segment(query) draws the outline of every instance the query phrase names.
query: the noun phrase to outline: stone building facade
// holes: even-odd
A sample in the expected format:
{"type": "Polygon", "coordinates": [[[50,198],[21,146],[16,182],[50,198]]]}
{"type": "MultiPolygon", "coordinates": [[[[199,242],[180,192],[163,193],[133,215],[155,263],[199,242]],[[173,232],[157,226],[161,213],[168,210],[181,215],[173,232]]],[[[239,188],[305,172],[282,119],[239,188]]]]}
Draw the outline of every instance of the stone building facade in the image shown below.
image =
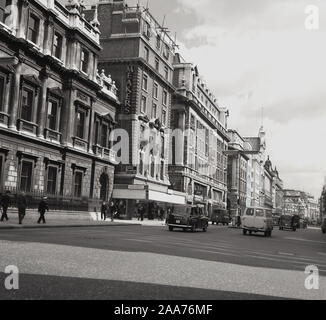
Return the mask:
{"type": "Polygon", "coordinates": [[[228,130],[230,141],[228,145],[228,149],[227,153],[228,157],[228,209],[233,222],[234,224],[237,216],[241,216],[247,206],[247,177],[249,158],[248,153],[252,152],[246,149],[246,143],[244,140],[236,130],[228,130]]]}
{"type": "Polygon", "coordinates": [[[148,212],[152,212],[152,206],[158,203],[165,204],[184,204],[185,200],[183,196],[176,194],[169,190],[170,184],[168,173],[168,161],[169,155],[168,136],[170,124],[171,108],[171,99],[175,89],[172,83],[175,43],[169,36],[164,27],[159,24],[147,9],[139,6],[129,7],[125,1],[114,0],[109,2],[101,2],[85,11],[86,17],[91,16],[97,11],[100,24],[102,50],[99,60],[101,68],[108,69],[120,88],[119,95],[122,104],[117,117],[118,127],[128,132],[129,142],[124,145],[122,152],[127,156],[116,169],[114,190],[113,195],[115,199],[125,202],[127,216],[131,217],[135,212],[136,205],[140,203],[149,207],[148,212]]]}
{"type": "Polygon", "coordinates": [[[226,209],[227,187],[227,157],[224,153],[227,149],[229,138],[227,132],[227,110],[219,106],[215,97],[201,77],[196,66],[183,60],[180,54],[176,54],[174,62],[174,72],[173,83],[177,90],[172,99],[172,107],[171,126],[173,130],[170,139],[171,147],[169,173],[173,189],[185,193],[189,204],[204,204],[211,215],[213,209],[226,209]]]}
{"type": "Polygon", "coordinates": [[[34,206],[42,195],[47,195],[52,209],[86,210],[99,209],[101,199],[109,199],[112,193],[114,172],[116,157],[112,151],[109,136],[115,124],[115,113],[119,105],[116,95],[117,88],[111,78],[97,72],[97,61],[100,50],[98,23],[96,19],[91,22],[86,21],[82,14],[82,5],[77,1],[69,1],[67,7],[54,0],[37,0],[33,1],[11,0],[1,2],[0,43],[0,191],[9,190],[14,194],[22,192],[27,193],[29,205],[34,206]]]}

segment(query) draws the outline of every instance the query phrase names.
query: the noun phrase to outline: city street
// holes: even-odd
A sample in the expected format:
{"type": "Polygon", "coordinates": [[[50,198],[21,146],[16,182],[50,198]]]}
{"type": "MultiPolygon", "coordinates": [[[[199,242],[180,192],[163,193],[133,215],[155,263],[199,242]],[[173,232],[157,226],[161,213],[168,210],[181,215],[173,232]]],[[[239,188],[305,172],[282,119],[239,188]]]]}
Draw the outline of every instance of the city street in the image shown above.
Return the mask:
{"type": "Polygon", "coordinates": [[[207,233],[199,232],[194,233],[178,231],[170,232],[164,227],[135,226],[96,227],[0,230],[0,299],[166,299],[268,299],[283,298],[306,299],[326,299],[326,239],[319,229],[299,230],[295,232],[274,230],[271,238],[266,238],[261,235],[243,236],[241,230],[218,226],[210,226],[207,233]],[[4,270],[7,265],[15,265],[20,269],[19,290],[7,291],[4,286],[5,277],[4,270]],[[308,265],[316,265],[319,269],[319,290],[307,290],[304,285],[307,275],[303,272],[308,265]]]}

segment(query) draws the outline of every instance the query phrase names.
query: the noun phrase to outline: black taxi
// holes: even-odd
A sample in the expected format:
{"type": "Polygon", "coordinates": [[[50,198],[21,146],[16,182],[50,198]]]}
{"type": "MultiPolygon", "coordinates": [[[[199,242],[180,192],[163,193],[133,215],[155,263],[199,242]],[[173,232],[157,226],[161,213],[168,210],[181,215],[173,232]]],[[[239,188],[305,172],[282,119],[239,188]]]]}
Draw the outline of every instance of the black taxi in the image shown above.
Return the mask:
{"type": "Polygon", "coordinates": [[[186,205],[179,205],[173,207],[167,218],[167,224],[169,231],[173,231],[175,229],[183,229],[184,231],[188,230],[193,232],[197,230],[201,230],[205,232],[207,231],[209,219],[207,216],[205,208],[203,205],[192,205],[194,206],[186,205]]]}

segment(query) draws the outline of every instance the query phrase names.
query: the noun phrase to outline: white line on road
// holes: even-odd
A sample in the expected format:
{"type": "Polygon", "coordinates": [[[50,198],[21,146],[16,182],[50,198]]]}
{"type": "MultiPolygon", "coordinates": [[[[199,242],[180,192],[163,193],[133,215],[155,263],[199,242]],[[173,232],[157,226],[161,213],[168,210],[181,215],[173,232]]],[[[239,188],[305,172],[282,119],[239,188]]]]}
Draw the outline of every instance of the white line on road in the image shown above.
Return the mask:
{"type": "Polygon", "coordinates": [[[295,255],[292,253],[278,252],[278,255],[293,256],[295,255]]]}
{"type": "Polygon", "coordinates": [[[284,239],[291,240],[302,241],[307,242],[311,242],[315,243],[326,244],[326,240],[325,242],[319,241],[311,240],[300,238],[291,237],[287,237],[284,239]]]}

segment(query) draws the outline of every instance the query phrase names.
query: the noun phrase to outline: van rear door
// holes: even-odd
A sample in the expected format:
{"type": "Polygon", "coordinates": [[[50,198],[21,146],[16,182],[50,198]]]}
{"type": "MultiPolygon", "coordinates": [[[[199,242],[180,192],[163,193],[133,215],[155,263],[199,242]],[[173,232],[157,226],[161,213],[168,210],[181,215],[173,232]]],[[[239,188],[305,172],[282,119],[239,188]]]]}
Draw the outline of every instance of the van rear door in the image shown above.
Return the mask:
{"type": "Polygon", "coordinates": [[[265,209],[258,209],[258,207],[255,211],[255,227],[258,229],[264,229],[266,225],[265,209]]]}
{"type": "Polygon", "coordinates": [[[247,208],[243,217],[242,218],[242,223],[243,227],[247,227],[250,228],[254,227],[254,208],[247,208]]]}

